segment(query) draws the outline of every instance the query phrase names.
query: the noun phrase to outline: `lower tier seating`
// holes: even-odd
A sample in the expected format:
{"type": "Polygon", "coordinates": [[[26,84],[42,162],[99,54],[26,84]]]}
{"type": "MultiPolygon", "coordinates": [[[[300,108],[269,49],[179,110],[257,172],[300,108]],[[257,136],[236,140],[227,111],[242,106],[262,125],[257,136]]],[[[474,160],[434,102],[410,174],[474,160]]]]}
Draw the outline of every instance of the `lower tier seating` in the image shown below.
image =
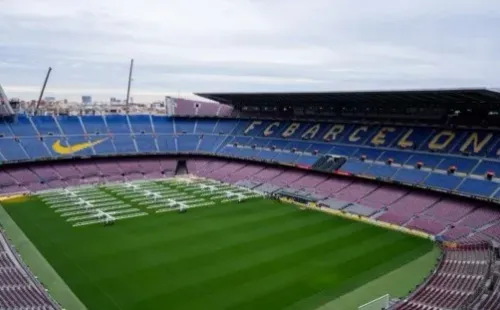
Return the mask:
{"type": "Polygon", "coordinates": [[[43,310],[61,309],[48,295],[43,288],[35,279],[16,257],[17,255],[10,247],[3,233],[0,233],[0,309],[45,309],[43,310]]]}
{"type": "Polygon", "coordinates": [[[472,304],[477,296],[479,288],[485,283],[491,264],[491,254],[490,247],[486,244],[479,244],[475,245],[465,245],[452,248],[445,247],[443,257],[435,272],[419,287],[408,298],[392,308],[396,310],[425,309],[458,309],[472,304]]]}

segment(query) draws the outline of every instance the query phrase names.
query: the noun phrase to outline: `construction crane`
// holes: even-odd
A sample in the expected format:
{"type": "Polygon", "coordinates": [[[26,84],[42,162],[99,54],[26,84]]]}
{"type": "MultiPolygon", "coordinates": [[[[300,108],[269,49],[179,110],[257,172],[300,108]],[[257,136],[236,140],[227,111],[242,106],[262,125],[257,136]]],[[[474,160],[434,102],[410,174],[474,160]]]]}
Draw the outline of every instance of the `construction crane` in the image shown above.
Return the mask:
{"type": "Polygon", "coordinates": [[[52,69],[53,68],[49,67],[43,84],[39,97],[34,113],[35,113],[35,116],[38,112],[39,106],[43,97],[43,95],[45,91],[46,86],[51,73],[52,69]]]}

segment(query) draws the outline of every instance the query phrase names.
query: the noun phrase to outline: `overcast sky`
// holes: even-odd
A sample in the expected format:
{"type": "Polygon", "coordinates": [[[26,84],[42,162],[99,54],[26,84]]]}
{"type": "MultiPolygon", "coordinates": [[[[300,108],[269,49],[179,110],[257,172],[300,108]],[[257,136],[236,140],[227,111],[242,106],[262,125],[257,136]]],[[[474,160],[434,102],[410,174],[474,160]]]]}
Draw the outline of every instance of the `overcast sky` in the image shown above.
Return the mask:
{"type": "Polygon", "coordinates": [[[87,93],[95,98],[125,97],[130,57],[136,59],[132,95],[139,100],[159,99],[168,93],[227,91],[306,91],[468,87],[500,87],[500,0],[234,0],[4,0],[0,0],[0,82],[10,97],[33,98],[37,96],[48,66],[54,69],[45,94],[74,98],[87,93]]]}

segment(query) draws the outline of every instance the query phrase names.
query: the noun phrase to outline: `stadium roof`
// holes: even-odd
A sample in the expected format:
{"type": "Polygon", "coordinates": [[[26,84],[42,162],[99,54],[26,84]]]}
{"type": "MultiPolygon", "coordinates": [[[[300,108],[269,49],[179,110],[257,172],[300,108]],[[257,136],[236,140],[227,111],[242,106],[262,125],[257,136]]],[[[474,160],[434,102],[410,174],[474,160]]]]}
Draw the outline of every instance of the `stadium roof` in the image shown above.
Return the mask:
{"type": "Polygon", "coordinates": [[[250,105],[254,106],[263,105],[306,105],[315,104],[320,105],[327,104],[331,105],[372,104],[404,104],[411,105],[428,104],[448,106],[452,106],[458,104],[485,104],[500,105],[500,92],[494,90],[477,88],[479,89],[453,89],[419,90],[379,91],[357,91],[335,92],[292,92],[258,93],[197,93],[196,95],[226,104],[239,105],[250,105]]]}

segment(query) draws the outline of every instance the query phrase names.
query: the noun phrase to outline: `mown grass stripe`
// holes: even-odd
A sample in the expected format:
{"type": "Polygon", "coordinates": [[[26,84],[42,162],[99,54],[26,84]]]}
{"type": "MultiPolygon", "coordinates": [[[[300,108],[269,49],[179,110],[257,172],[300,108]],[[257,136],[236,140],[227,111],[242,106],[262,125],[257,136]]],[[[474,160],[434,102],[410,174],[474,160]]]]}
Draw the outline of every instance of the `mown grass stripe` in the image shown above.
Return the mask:
{"type": "MultiPolygon", "coordinates": [[[[110,189],[100,188],[102,192],[150,215],[121,222],[112,227],[92,226],[73,228],[38,198],[6,207],[8,211],[72,289],[90,309],[120,309],[127,310],[168,308],[177,310],[192,309],[313,309],[390,271],[429,251],[433,246],[429,241],[373,226],[306,210],[271,200],[255,199],[239,203],[230,203],[198,208],[183,214],[173,213],[155,214],[153,210],[140,205],[139,193],[126,198],[110,189]]],[[[166,182],[154,186],[176,190],[196,200],[204,191],[188,191],[190,184],[176,184],[166,182]]]]}

